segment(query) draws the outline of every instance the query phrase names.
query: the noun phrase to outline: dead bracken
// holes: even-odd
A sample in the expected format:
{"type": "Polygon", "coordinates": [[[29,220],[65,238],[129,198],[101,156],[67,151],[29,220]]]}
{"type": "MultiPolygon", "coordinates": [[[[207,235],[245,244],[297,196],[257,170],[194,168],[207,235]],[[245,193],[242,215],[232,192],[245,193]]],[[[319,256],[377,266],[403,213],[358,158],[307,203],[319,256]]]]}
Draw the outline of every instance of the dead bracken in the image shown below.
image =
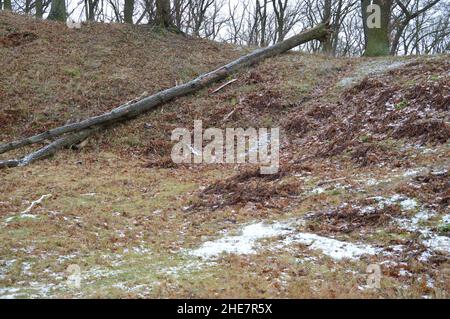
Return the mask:
{"type": "Polygon", "coordinates": [[[204,189],[199,195],[199,200],[196,205],[199,207],[221,208],[225,206],[231,206],[235,205],[244,206],[249,202],[258,203],[270,207],[277,207],[276,200],[282,198],[287,198],[297,196],[302,192],[301,183],[293,181],[283,181],[281,176],[286,176],[292,167],[281,167],[277,174],[262,175],[258,168],[252,168],[246,169],[239,173],[223,181],[218,181],[204,189]]]}
{"type": "Polygon", "coordinates": [[[38,37],[35,33],[29,32],[14,32],[2,37],[0,37],[0,46],[9,47],[14,47],[26,44],[34,41],[39,38],[38,37]]]}
{"type": "Polygon", "coordinates": [[[374,228],[382,226],[387,226],[394,218],[402,215],[402,211],[398,205],[385,205],[384,207],[370,206],[376,203],[370,200],[362,200],[362,201],[345,204],[334,209],[316,213],[308,216],[309,223],[307,227],[312,231],[326,233],[348,233],[365,228],[374,228]]]}

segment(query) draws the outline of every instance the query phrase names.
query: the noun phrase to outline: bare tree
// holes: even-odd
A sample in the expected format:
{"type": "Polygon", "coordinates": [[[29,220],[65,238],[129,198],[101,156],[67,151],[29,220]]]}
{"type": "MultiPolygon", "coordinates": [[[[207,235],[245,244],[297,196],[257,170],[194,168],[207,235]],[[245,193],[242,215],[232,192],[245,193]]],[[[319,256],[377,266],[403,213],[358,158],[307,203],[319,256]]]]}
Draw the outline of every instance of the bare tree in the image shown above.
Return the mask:
{"type": "MultiPolygon", "coordinates": [[[[449,52],[450,23],[448,19],[450,12],[450,2],[437,0],[301,0],[172,0],[77,0],[66,2],[70,6],[64,10],[65,16],[77,20],[108,22],[120,22],[140,24],[147,23],[185,32],[195,36],[234,43],[238,45],[265,46],[281,41],[289,35],[314,26],[327,20],[331,24],[329,37],[321,41],[311,41],[302,45],[299,49],[312,53],[319,52],[335,56],[402,54],[429,54],[449,52]],[[366,12],[370,4],[380,5],[380,28],[368,28],[367,21],[372,15],[372,11],[366,12]],[[74,13],[79,16],[73,18],[74,13]]],[[[42,18],[50,10],[49,19],[57,19],[64,21],[64,17],[56,17],[55,13],[59,12],[55,6],[63,0],[0,0],[0,8],[8,10],[10,8],[19,13],[34,14],[38,18],[42,18]]]]}
{"type": "Polygon", "coordinates": [[[99,5],[99,0],[84,0],[84,2],[85,16],[87,21],[95,21],[97,11],[98,3],[99,5]]]}
{"type": "Polygon", "coordinates": [[[288,0],[272,0],[273,8],[275,14],[277,25],[276,23],[277,31],[277,42],[279,42],[283,41],[285,34],[286,28],[285,23],[286,13],[288,2],[288,0]]]}
{"type": "Polygon", "coordinates": [[[430,9],[442,0],[435,0],[429,1],[420,9],[413,11],[413,7],[408,7],[412,2],[414,6],[418,7],[419,3],[419,0],[411,1],[404,1],[396,0],[396,4],[400,7],[401,11],[401,15],[395,19],[394,24],[395,30],[392,44],[390,53],[393,55],[397,53],[399,45],[400,40],[402,35],[409,23],[425,12],[430,9]]]}
{"type": "Polygon", "coordinates": [[[238,44],[241,39],[241,32],[243,28],[244,22],[244,14],[239,15],[238,13],[242,4],[244,12],[248,11],[247,10],[248,4],[238,2],[234,4],[228,1],[228,12],[230,19],[228,25],[227,33],[229,36],[225,40],[234,44],[238,44]]]}

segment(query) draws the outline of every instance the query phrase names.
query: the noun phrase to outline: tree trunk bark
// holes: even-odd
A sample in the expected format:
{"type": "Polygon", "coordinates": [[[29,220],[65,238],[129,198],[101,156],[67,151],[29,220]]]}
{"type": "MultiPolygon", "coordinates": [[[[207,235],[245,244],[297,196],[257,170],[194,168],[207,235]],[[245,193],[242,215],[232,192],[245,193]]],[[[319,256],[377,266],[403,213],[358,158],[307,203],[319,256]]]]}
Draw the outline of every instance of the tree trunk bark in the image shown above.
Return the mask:
{"type": "Polygon", "coordinates": [[[11,0],[4,0],[4,10],[7,10],[12,11],[12,5],[11,0]]]}
{"type": "Polygon", "coordinates": [[[44,0],[36,0],[35,4],[36,8],[36,18],[41,19],[43,18],[43,3],[42,1],[44,0]]]}
{"type": "MultiPolygon", "coordinates": [[[[184,96],[197,91],[211,84],[224,79],[242,68],[250,66],[263,60],[277,55],[287,51],[299,45],[312,40],[320,40],[329,34],[329,29],[328,25],[322,23],[315,27],[294,36],[284,41],[269,47],[258,49],[234,61],[211,72],[201,75],[189,82],[159,92],[155,94],[139,100],[129,102],[110,111],[101,115],[95,116],[77,123],[73,123],[49,130],[40,134],[27,138],[0,145],[0,154],[15,149],[28,145],[44,141],[51,138],[55,138],[71,132],[67,137],[63,137],[51,144],[53,145],[50,149],[53,154],[58,149],[68,145],[77,144],[76,142],[84,139],[88,136],[107,126],[128,120],[148,111],[155,109],[158,106],[176,98],[184,96]],[[77,134],[85,132],[87,134],[77,134]]],[[[0,161],[0,167],[21,166],[31,163],[28,159],[32,154],[19,160],[12,161],[0,161]]],[[[42,158],[40,150],[33,154],[38,153],[39,156],[32,156],[33,160],[42,158]]],[[[48,145],[42,149],[49,149],[48,145]]]]}
{"type": "MultiPolygon", "coordinates": [[[[323,22],[328,23],[332,22],[331,21],[332,13],[332,1],[330,0],[325,0],[324,5],[323,22]]],[[[330,35],[326,37],[322,43],[322,49],[324,54],[328,55],[332,55],[332,49],[333,51],[332,42],[332,34],[330,34],[330,35]]]]}
{"type": "Polygon", "coordinates": [[[401,22],[396,32],[391,46],[390,53],[392,55],[396,55],[399,45],[401,37],[409,21],[407,22],[401,22]]]}
{"type": "Polygon", "coordinates": [[[52,0],[50,12],[47,18],[47,19],[65,22],[67,18],[67,14],[66,9],[65,0],[52,0]]]}
{"type": "Polygon", "coordinates": [[[363,21],[366,44],[364,56],[384,56],[389,55],[390,51],[389,26],[390,19],[393,0],[362,0],[361,4],[363,21]],[[378,5],[380,9],[380,15],[376,18],[377,12],[368,13],[367,10],[372,1],[374,5],[378,5]],[[374,27],[373,25],[369,25],[371,18],[379,20],[379,26],[374,27]]]}
{"type": "Polygon", "coordinates": [[[126,23],[133,24],[134,3],[134,0],[125,0],[124,5],[124,22],[126,23]]]}
{"type": "Polygon", "coordinates": [[[170,0],[156,0],[156,24],[161,27],[166,29],[170,27],[172,25],[171,20],[170,4],[170,0]]]}

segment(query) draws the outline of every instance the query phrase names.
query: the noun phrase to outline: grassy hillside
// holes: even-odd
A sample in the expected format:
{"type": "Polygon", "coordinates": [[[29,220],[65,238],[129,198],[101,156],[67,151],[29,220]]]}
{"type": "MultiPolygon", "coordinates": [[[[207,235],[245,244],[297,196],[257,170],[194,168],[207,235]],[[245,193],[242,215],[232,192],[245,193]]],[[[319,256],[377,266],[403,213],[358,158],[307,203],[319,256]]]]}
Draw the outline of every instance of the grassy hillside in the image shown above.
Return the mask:
{"type": "MultiPolygon", "coordinates": [[[[449,56],[382,58],[334,58],[290,52],[235,75],[237,81],[212,95],[213,87],[167,104],[155,111],[94,136],[82,150],[65,150],[50,158],[25,168],[0,170],[0,298],[41,297],[419,297],[448,298],[449,213],[449,147],[450,67],[449,56]],[[170,159],[170,132],[177,127],[192,128],[194,119],[202,119],[205,127],[282,127],[281,164],[280,173],[266,178],[250,165],[174,165],[170,159]],[[367,287],[367,266],[378,265],[381,269],[381,289],[367,287]],[[68,266],[77,264],[81,270],[81,287],[67,285],[68,266]],[[47,194],[52,195],[26,211],[32,202],[47,194]],[[220,254],[220,246],[230,253],[220,254]]],[[[4,142],[110,110],[124,102],[181,83],[251,50],[199,39],[158,32],[147,27],[110,24],[84,24],[80,30],[69,29],[64,25],[0,12],[0,142],[4,142]]],[[[0,159],[23,154],[24,150],[0,155],[0,159]]]]}

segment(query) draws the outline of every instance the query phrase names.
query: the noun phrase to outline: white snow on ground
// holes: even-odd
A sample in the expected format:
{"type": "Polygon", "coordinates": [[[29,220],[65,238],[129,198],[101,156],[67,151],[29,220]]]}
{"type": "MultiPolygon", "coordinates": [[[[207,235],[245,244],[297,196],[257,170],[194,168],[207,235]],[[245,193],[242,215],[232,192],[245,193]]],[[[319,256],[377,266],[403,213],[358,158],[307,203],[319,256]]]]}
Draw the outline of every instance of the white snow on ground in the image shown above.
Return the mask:
{"type": "Polygon", "coordinates": [[[403,176],[406,177],[410,177],[415,176],[422,172],[423,170],[424,172],[424,168],[419,168],[417,169],[412,169],[408,170],[405,172],[404,172],[403,176]]]}
{"type": "Polygon", "coordinates": [[[405,210],[412,210],[418,207],[418,204],[416,200],[412,199],[404,199],[406,200],[402,200],[400,203],[401,208],[405,210]]]}
{"type": "Polygon", "coordinates": [[[423,226],[419,223],[426,221],[437,214],[433,211],[424,210],[420,210],[414,217],[410,219],[403,218],[401,219],[397,219],[397,223],[403,228],[409,231],[414,232],[419,232],[427,239],[423,240],[423,244],[432,250],[434,250],[450,254],[450,238],[445,236],[440,236],[433,233],[429,227],[423,226]]]}
{"type": "Polygon", "coordinates": [[[256,241],[264,238],[268,238],[288,234],[289,232],[285,225],[278,223],[270,225],[262,223],[246,225],[242,230],[241,234],[236,236],[226,236],[214,241],[205,242],[201,247],[191,252],[192,255],[201,257],[205,259],[209,259],[222,253],[251,254],[256,252],[256,241]]]}
{"type": "Polygon", "coordinates": [[[391,205],[397,203],[400,205],[403,210],[412,210],[416,209],[419,205],[417,201],[415,199],[411,199],[398,194],[396,194],[389,198],[386,198],[379,196],[368,198],[370,199],[374,199],[378,201],[378,205],[381,209],[382,208],[386,205],[391,205]]]}
{"type": "Polygon", "coordinates": [[[288,237],[283,241],[286,246],[292,243],[298,243],[306,245],[311,249],[320,251],[324,254],[334,259],[338,260],[346,258],[351,259],[356,259],[361,256],[366,254],[369,255],[373,255],[381,251],[381,249],[373,247],[369,245],[357,244],[346,242],[309,233],[298,233],[288,237]]]}
{"type": "Polygon", "coordinates": [[[292,227],[295,222],[281,222],[270,224],[261,223],[251,224],[244,227],[240,235],[232,236],[226,236],[214,241],[205,242],[197,249],[190,251],[191,255],[202,257],[204,259],[211,259],[223,253],[248,254],[252,254],[258,251],[257,241],[266,238],[271,238],[279,236],[286,237],[274,246],[281,249],[296,243],[306,245],[311,249],[320,251],[324,254],[334,259],[339,260],[344,258],[355,259],[365,254],[373,255],[380,251],[380,249],[367,245],[350,243],[309,233],[297,232],[292,227]]]}
{"type": "MultiPolygon", "coordinates": [[[[274,246],[281,249],[296,243],[307,245],[310,249],[319,251],[332,258],[338,260],[346,258],[351,259],[356,259],[364,254],[373,255],[379,253],[382,249],[368,245],[346,242],[310,233],[296,232],[293,227],[295,222],[279,222],[271,224],[260,223],[251,224],[243,227],[239,235],[231,236],[225,236],[216,240],[203,243],[199,248],[192,250],[189,254],[207,259],[211,259],[223,253],[246,254],[252,254],[257,252],[259,247],[257,242],[262,239],[280,236],[285,236],[274,246]]],[[[414,232],[419,231],[424,237],[423,243],[430,249],[450,253],[450,238],[433,234],[429,228],[421,226],[420,223],[434,216],[437,212],[421,209],[417,201],[399,194],[395,194],[389,198],[381,197],[382,196],[372,198],[378,201],[378,207],[383,207],[386,205],[399,204],[402,210],[409,211],[419,210],[418,213],[411,218],[406,218],[396,219],[396,222],[403,228],[409,231],[414,232]]],[[[368,212],[375,210],[375,207],[370,206],[360,209],[368,212]]],[[[319,188],[312,191],[319,194],[324,190],[319,188]]],[[[444,216],[443,221],[448,220],[448,216],[444,216]]]]}
{"type": "Polygon", "coordinates": [[[0,299],[7,299],[28,298],[32,299],[39,298],[48,298],[52,296],[52,292],[59,286],[51,283],[44,284],[39,282],[31,281],[26,286],[10,287],[0,287],[0,299]]]}
{"type": "Polygon", "coordinates": [[[450,254],[450,237],[432,235],[431,234],[430,239],[423,241],[423,244],[429,248],[433,250],[434,250],[450,254]]]}
{"type": "MultiPolygon", "coordinates": [[[[412,199],[396,194],[389,198],[379,197],[372,197],[378,201],[378,205],[382,207],[387,204],[399,203],[403,210],[409,210],[420,209],[413,217],[405,218],[397,218],[396,221],[399,226],[404,229],[411,232],[419,232],[424,237],[423,244],[432,250],[439,251],[445,253],[450,254],[450,237],[436,235],[429,227],[427,227],[420,224],[427,221],[438,214],[435,211],[422,208],[420,206],[416,200],[412,199]]],[[[442,217],[442,222],[444,223],[448,222],[449,217],[446,215],[442,217]]]]}
{"type": "Polygon", "coordinates": [[[0,299],[15,299],[19,297],[20,297],[20,293],[21,289],[12,287],[11,288],[5,287],[7,288],[0,288],[0,299]]]}
{"type": "Polygon", "coordinates": [[[315,195],[321,194],[325,192],[325,189],[321,187],[318,187],[311,190],[312,195],[313,194],[317,194],[315,195]]]}

